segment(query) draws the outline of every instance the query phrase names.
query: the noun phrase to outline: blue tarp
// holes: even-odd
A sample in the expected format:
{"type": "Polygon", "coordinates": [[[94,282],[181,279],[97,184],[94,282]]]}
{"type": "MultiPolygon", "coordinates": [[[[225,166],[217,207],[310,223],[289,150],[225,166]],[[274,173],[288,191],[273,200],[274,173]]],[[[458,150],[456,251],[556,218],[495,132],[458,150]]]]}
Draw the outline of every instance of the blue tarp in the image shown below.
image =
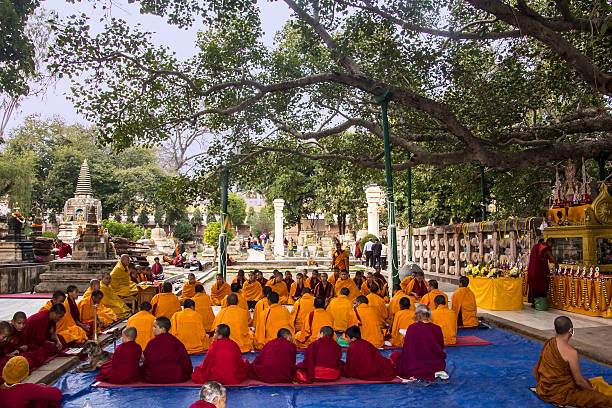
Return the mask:
{"type": "MultiPolygon", "coordinates": [[[[490,346],[464,347],[447,348],[447,371],[451,377],[450,384],[432,386],[424,388],[403,384],[304,387],[268,387],[228,388],[227,407],[305,408],[314,407],[364,407],[435,406],[448,408],[463,407],[550,407],[538,399],[527,387],[536,385],[531,371],[537,360],[542,345],[498,329],[486,330],[460,330],[460,335],[474,335],[494,343],[490,346]]],[[[198,398],[199,388],[164,387],[160,388],[92,388],[94,373],[64,374],[55,384],[64,394],[63,406],[69,408],[82,407],[86,397],[90,398],[94,407],[166,408],[173,407],[187,407],[198,398]]],[[[603,376],[608,382],[612,382],[612,369],[582,359],[581,365],[585,378],[603,376]]],[[[201,363],[205,356],[192,356],[194,366],[201,363]]],[[[253,360],[255,353],[245,353],[244,358],[253,360]]],[[[298,352],[298,362],[304,356],[298,352]]],[[[386,357],[391,351],[383,351],[386,357]]]]}

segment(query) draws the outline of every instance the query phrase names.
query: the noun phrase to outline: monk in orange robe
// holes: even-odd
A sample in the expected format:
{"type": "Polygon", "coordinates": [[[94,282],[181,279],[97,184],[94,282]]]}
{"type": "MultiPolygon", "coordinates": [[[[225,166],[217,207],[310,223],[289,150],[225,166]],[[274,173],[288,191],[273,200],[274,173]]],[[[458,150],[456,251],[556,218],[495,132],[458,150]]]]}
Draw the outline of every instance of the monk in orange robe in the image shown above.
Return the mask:
{"type": "Polygon", "coordinates": [[[183,310],[174,314],[170,320],[171,324],[170,333],[182,342],[189,354],[201,353],[209,348],[212,339],[206,333],[203,326],[201,316],[195,310],[195,302],[191,299],[185,299],[183,310]]]}
{"type": "Polygon", "coordinates": [[[424,273],[420,270],[415,272],[415,278],[410,281],[406,287],[405,291],[409,296],[413,297],[415,301],[420,301],[422,297],[428,293],[428,288],[427,283],[424,279],[424,273]]]}
{"type": "Polygon", "coordinates": [[[247,302],[247,305],[250,310],[254,309],[256,304],[263,296],[261,284],[256,280],[256,276],[254,271],[250,271],[248,277],[248,281],[244,282],[242,286],[242,293],[247,302]]]}
{"type": "Polygon", "coordinates": [[[66,312],[62,317],[55,325],[55,333],[60,336],[67,343],[84,343],[87,339],[87,332],[77,325],[76,324],[69,310],[69,306],[64,293],[60,291],[56,291],[53,295],[52,299],[45,304],[39,311],[50,310],[51,307],[56,304],[62,304],[66,312]]]}
{"type": "Polygon", "coordinates": [[[192,299],[195,294],[195,286],[199,284],[201,285],[201,282],[197,281],[194,273],[189,273],[188,277],[188,281],[183,285],[181,296],[179,300],[180,300],[181,304],[187,299],[192,299]]]}
{"type": "Polygon", "coordinates": [[[142,376],[139,363],[143,351],[140,345],[135,341],[138,335],[137,330],[133,327],[126,326],[122,332],[122,341],[113,354],[112,358],[101,366],[99,374],[93,378],[97,381],[107,382],[113,384],[129,384],[139,382],[142,376]]]}
{"type": "Polygon", "coordinates": [[[298,299],[295,303],[291,312],[291,322],[296,331],[302,330],[305,321],[308,317],[310,313],[314,310],[314,303],[315,297],[309,292],[311,292],[310,288],[304,288],[302,293],[302,297],[298,299]]]}
{"type": "MultiPolygon", "coordinates": [[[[103,302],[98,304],[97,313],[101,320],[115,322],[118,318],[114,311],[110,308],[104,305],[104,297],[103,302]]],[[[92,279],[88,288],[83,295],[81,300],[85,300],[91,297],[92,292],[96,290],[101,290],[100,280],[96,279],[92,279]]]]}
{"type": "Polygon", "coordinates": [[[454,312],[447,307],[446,298],[439,294],[434,300],[434,309],[431,310],[432,317],[431,318],[431,322],[439,326],[442,330],[445,345],[456,344],[457,326],[457,318],[454,312]]]}
{"type": "Polygon", "coordinates": [[[362,295],[355,300],[355,320],[349,323],[351,326],[355,325],[360,327],[362,338],[363,339],[371,343],[374,347],[379,348],[383,347],[384,343],[384,337],[382,331],[384,322],[383,321],[375,307],[369,305],[368,298],[362,295]]]}
{"type": "Polygon", "coordinates": [[[411,274],[407,276],[402,280],[400,284],[401,290],[405,292],[407,294],[409,294],[410,293],[406,291],[408,286],[413,279],[414,279],[416,274],[416,270],[414,270],[411,274]]]}
{"type": "Polygon", "coordinates": [[[448,304],[448,296],[444,293],[438,290],[438,281],[433,279],[428,281],[428,293],[422,297],[420,303],[427,305],[431,310],[435,309],[434,299],[438,296],[442,296],[446,299],[445,304],[448,304]]]}
{"type": "Polygon", "coordinates": [[[245,276],[245,274],[244,270],[240,269],[237,273],[237,276],[233,279],[231,283],[238,283],[238,284],[241,290],[242,289],[247,280],[245,276]]]}
{"type": "Polygon", "coordinates": [[[284,307],[279,304],[279,295],[275,292],[271,292],[268,296],[269,307],[262,312],[259,316],[259,320],[256,326],[254,344],[256,350],[261,350],[267,342],[276,338],[280,329],[289,329],[292,334],[294,331],[294,327],[291,320],[290,312],[284,307]]]}
{"type": "Polygon", "coordinates": [[[130,263],[130,256],[126,254],[122,254],[120,259],[111,272],[111,287],[119,297],[137,296],[138,290],[137,284],[131,281],[130,274],[128,270],[128,267],[130,263]]]}
{"type": "Polygon", "coordinates": [[[316,335],[312,336],[317,338],[310,343],[304,355],[304,360],[295,367],[306,376],[309,381],[332,381],[338,379],[342,372],[344,364],[342,360],[342,349],[334,339],[334,333],[331,326],[323,326],[316,335]]]}
{"type": "Polygon", "coordinates": [[[253,312],[252,326],[256,328],[257,323],[261,314],[269,305],[267,297],[272,291],[272,290],[269,286],[265,286],[262,290],[264,297],[257,302],[253,312]]]}
{"type": "Polygon", "coordinates": [[[341,243],[336,243],[336,248],[334,252],[333,250],[332,257],[332,267],[338,268],[340,272],[345,271],[349,272],[349,255],[348,251],[343,250],[341,243]]]}
{"type": "MultiPolygon", "coordinates": [[[[90,297],[86,299],[82,299],[78,304],[78,308],[81,318],[85,322],[93,328],[94,324],[94,313],[95,309],[94,306],[100,306],[103,299],[103,293],[99,290],[94,291],[90,297]]],[[[99,333],[103,327],[108,326],[114,322],[114,320],[108,320],[107,316],[97,313],[98,319],[97,327],[99,333]]]]}
{"type": "Polygon", "coordinates": [[[294,304],[302,295],[303,291],[306,286],[304,282],[304,276],[301,272],[296,275],[296,282],[292,283],[290,288],[289,295],[288,304],[294,304]]]}
{"type": "Polygon", "coordinates": [[[390,341],[393,346],[402,348],[404,341],[404,335],[405,331],[414,321],[414,315],[415,307],[412,305],[408,296],[406,295],[400,299],[399,304],[400,310],[395,313],[393,322],[390,329],[390,333],[391,337],[390,341]]]}
{"type": "Polygon", "coordinates": [[[306,277],[305,276],[304,285],[311,288],[311,290],[314,290],[316,286],[321,280],[319,274],[318,270],[313,270],[310,277],[306,277]]]}
{"type": "Polygon", "coordinates": [[[393,297],[389,303],[388,308],[389,320],[392,322],[394,318],[395,313],[396,313],[400,310],[399,303],[401,299],[408,296],[406,293],[397,286],[394,289],[394,293],[393,297]]]}
{"type": "Polygon", "coordinates": [[[349,298],[352,302],[356,299],[360,292],[353,280],[349,278],[349,274],[348,271],[342,271],[340,276],[342,276],[340,280],[336,282],[334,289],[334,293],[339,293],[345,287],[349,289],[349,298]]]}
{"type": "Polygon", "coordinates": [[[331,314],[325,310],[325,300],[319,297],[314,299],[314,309],[308,316],[305,322],[302,330],[296,333],[294,341],[297,347],[302,348],[308,347],[310,343],[314,342],[316,340],[321,327],[327,326],[331,327],[333,324],[331,314]]]}
{"type": "Polygon", "coordinates": [[[129,318],[126,324],[127,327],[134,327],[137,331],[137,336],[136,341],[140,346],[144,350],[149,342],[153,337],[153,327],[155,319],[154,315],[150,313],[152,307],[149,302],[144,302],[140,304],[140,311],[129,318]]]}
{"type": "MultiPolygon", "coordinates": [[[[231,293],[236,295],[238,299],[238,305],[246,310],[249,310],[246,298],[240,293],[240,285],[237,283],[233,283],[230,285],[231,291],[231,293]]],[[[227,307],[227,295],[223,300],[221,306],[223,308],[227,307]]]]}
{"type": "Polygon", "coordinates": [[[370,286],[371,293],[366,296],[369,305],[376,310],[379,316],[383,323],[392,323],[388,321],[388,312],[387,307],[383,298],[379,294],[379,289],[378,284],[374,283],[370,286]]]}
{"type": "MultiPolygon", "coordinates": [[[[331,275],[328,279],[329,283],[333,285],[331,286],[335,286],[335,284],[340,278],[340,269],[337,267],[333,267],[332,269],[333,273],[331,275]]],[[[358,289],[360,286],[361,285],[357,285],[358,289]]]]}
{"type": "Polygon", "coordinates": [[[69,285],[66,291],[67,296],[64,305],[67,311],[72,317],[76,325],[84,330],[90,336],[93,332],[93,328],[83,322],[81,317],[79,311],[76,300],[78,299],[79,295],[79,289],[73,285],[69,285]]]}
{"type": "Polygon", "coordinates": [[[349,327],[349,323],[355,321],[353,304],[347,296],[351,293],[347,287],[341,289],[339,296],[332,298],[326,310],[329,312],[332,317],[332,326],[335,332],[344,332],[349,327]]]}
{"type": "Polygon", "coordinates": [[[216,282],[211,288],[211,295],[210,293],[211,301],[213,306],[221,306],[222,302],[225,297],[231,293],[230,285],[225,282],[223,275],[217,273],[216,278],[216,282]]]}
{"type": "Polygon", "coordinates": [[[230,338],[237,343],[243,353],[253,350],[253,334],[249,328],[250,315],[248,311],[237,305],[238,301],[236,294],[229,294],[227,300],[228,306],[225,308],[220,310],[216,316],[212,326],[216,327],[222,324],[229,326],[231,333],[230,338]]]}
{"type": "Polygon", "coordinates": [[[154,316],[159,317],[163,316],[169,319],[171,318],[173,314],[181,310],[180,302],[178,297],[172,292],[172,284],[169,282],[165,282],[162,286],[162,292],[154,296],[151,301],[152,308],[152,312],[154,316]]]}
{"type": "Polygon", "coordinates": [[[390,359],[383,357],[379,351],[370,343],[361,338],[361,332],[358,326],[352,326],[347,329],[346,334],[349,344],[346,357],[346,361],[343,371],[343,376],[357,378],[372,381],[388,381],[392,380],[396,377],[396,373],[394,364],[390,359]]]}
{"type": "Polygon", "coordinates": [[[105,273],[102,278],[99,289],[104,293],[103,304],[107,307],[111,309],[119,319],[123,319],[128,318],[131,314],[131,310],[121,298],[116,293],[111,286],[112,279],[110,273],[105,273]]]}
{"type": "Polygon", "coordinates": [[[285,282],[284,282],[282,273],[279,271],[275,271],[274,275],[274,279],[267,282],[267,286],[271,287],[272,291],[279,295],[279,301],[281,305],[288,304],[288,298],[289,296],[285,282]]]}
{"type": "Polygon", "coordinates": [[[209,296],[204,292],[204,285],[196,285],[195,290],[195,295],[192,299],[195,304],[195,310],[202,318],[202,323],[204,328],[207,332],[211,332],[213,329],[213,324],[215,317],[214,313],[212,309],[211,300],[209,296]]]}
{"type": "Polygon", "coordinates": [[[451,303],[452,310],[457,314],[457,325],[459,328],[466,327],[475,327],[479,325],[477,315],[477,307],[475,297],[472,291],[468,288],[469,282],[469,278],[465,276],[461,276],[459,280],[459,288],[452,294],[451,303]]]}
{"type": "Polygon", "coordinates": [[[573,324],[567,316],[558,316],[554,322],[556,336],[545,343],[533,371],[534,376],[537,381],[536,392],[543,401],[558,406],[568,406],[594,408],[612,408],[612,398],[597,391],[588,379],[584,378],[581,372],[578,353],[568,342],[574,333],[573,324]]]}
{"type": "Polygon", "coordinates": [[[376,282],[375,280],[372,272],[368,272],[366,275],[366,280],[362,285],[360,288],[360,293],[364,296],[366,296],[371,293],[370,286],[376,282]]]}
{"type": "MultiPolygon", "coordinates": [[[[363,273],[361,270],[357,270],[356,272],[355,270],[355,276],[352,278],[356,285],[359,290],[361,290],[361,288],[365,281],[366,280],[364,276],[363,277],[363,273]]],[[[339,274],[337,278],[335,281],[336,281],[340,278],[339,274]]]]}

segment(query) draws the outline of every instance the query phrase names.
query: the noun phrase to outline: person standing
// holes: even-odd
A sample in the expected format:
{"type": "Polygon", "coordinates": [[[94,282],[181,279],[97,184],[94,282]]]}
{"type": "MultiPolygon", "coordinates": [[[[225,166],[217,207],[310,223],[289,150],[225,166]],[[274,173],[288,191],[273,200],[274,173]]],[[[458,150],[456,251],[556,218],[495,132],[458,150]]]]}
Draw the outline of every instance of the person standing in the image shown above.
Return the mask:
{"type": "Polygon", "coordinates": [[[366,267],[370,267],[372,263],[372,248],[374,244],[372,238],[371,238],[364,244],[365,262],[366,267]]]}
{"type": "Polygon", "coordinates": [[[548,279],[550,272],[548,262],[552,262],[557,270],[558,266],[558,263],[556,259],[552,254],[552,248],[555,242],[550,238],[544,242],[540,242],[533,247],[530,254],[530,259],[528,267],[527,281],[529,288],[529,293],[528,300],[532,303],[532,307],[535,307],[535,299],[541,297],[547,297],[548,283],[548,279]]]}
{"type": "Polygon", "coordinates": [[[375,268],[380,267],[382,249],[382,245],[378,239],[377,238],[372,246],[372,262],[371,267],[375,268]]]}

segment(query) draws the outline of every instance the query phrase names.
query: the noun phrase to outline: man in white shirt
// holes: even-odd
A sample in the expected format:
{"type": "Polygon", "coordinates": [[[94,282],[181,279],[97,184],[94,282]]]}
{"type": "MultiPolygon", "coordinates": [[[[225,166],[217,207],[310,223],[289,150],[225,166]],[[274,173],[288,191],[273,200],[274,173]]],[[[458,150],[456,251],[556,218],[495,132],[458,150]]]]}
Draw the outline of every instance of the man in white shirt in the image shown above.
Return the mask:
{"type": "Polygon", "coordinates": [[[373,262],[373,258],[372,253],[373,255],[372,248],[374,243],[372,238],[370,238],[368,242],[365,243],[364,248],[364,252],[366,259],[366,267],[374,267],[373,262]]]}

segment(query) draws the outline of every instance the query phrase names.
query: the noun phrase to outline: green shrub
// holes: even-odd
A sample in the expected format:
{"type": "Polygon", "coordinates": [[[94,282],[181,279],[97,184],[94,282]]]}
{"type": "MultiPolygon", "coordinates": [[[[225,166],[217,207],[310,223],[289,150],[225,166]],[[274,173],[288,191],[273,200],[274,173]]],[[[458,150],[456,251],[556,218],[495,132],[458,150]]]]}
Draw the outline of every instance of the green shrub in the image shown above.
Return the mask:
{"type": "Polygon", "coordinates": [[[360,241],[359,246],[362,253],[363,253],[363,249],[364,247],[366,242],[368,242],[371,237],[374,242],[377,238],[375,235],[371,234],[367,234],[367,235],[363,237],[360,241]]]}
{"type": "Polygon", "coordinates": [[[57,235],[51,231],[44,231],[42,234],[43,238],[44,237],[50,238],[57,239],[57,235]]]}
{"type": "MultiPolygon", "coordinates": [[[[218,244],[220,232],[220,223],[218,221],[207,224],[206,229],[204,233],[204,239],[206,243],[212,246],[216,249],[218,248],[218,244]]],[[[233,238],[233,231],[231,228],[227,236],[227,242],[229,243],[233,238]]]]}
{"type": "Polygon", "coordinates": [[[193,230],[192,232],[193,227],[191,223],[183,221],[178,221],[175,227],[174,232],[174,237],[178,239],[183,242],[189,241],[193,239],[194,235],[193,230]]]}
{"type": "Polygon", "coordinates": [[[145,229],[133,223],[123,223],[112,220],[106,219],[102,221],[102,227],[107,229],[111,237],[122,237],[127,239],[131,241],[136,241],[140,239],[145,233],[145,229]]]}

